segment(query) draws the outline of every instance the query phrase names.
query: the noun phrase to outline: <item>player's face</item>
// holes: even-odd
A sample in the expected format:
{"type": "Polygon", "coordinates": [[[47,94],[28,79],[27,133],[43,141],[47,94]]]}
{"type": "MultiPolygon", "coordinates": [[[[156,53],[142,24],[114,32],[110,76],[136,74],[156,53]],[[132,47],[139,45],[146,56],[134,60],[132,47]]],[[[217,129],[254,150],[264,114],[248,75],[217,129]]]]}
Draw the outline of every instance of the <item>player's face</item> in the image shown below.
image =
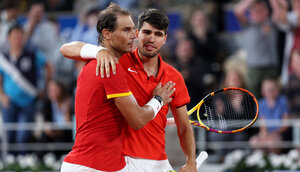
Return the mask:
{"type": "Polygon", "coordinates": [[[132,49],[135,37],[134,28],[135,26],[131,17],[129,16],[118,16],[117,21],[116,31],[112,32],[112,39],[111,45],[114,50],[124,53],[132,51],[132,49]]]}
{"type": "Polygon", "coordinates": [[[167,36],[164,31],[165,30],[161,30],[157,29],[148,23],[146,22],[144,22],[144,23],[140,30],[138,31],[137,29],[136,34],[138,38],[138,48],[140,53],[144,56],[150,58],[157,56],[157,55],[163,44],[165,44],[167,36]]]}

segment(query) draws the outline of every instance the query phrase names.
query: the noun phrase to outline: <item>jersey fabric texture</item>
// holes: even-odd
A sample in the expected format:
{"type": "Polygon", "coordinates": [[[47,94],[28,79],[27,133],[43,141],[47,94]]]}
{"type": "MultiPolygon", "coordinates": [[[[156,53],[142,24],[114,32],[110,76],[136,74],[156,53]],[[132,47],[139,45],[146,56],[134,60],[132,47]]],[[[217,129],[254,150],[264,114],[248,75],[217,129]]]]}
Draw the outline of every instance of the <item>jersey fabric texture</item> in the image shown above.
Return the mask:
{"type": "MultiPolygon", "coordinates": [[[[152,94],[153,90],[157,85],[159,83],[165,84],[169,81],[172,81],[176,83],[175,87],[176,89],[172,96],[172,101],[170,104],[171,107],[180,107],[185,105],[189,103],[190,99],[186,85],[182,76],[177,70],[166,63],[162,61],[161,55],[159,58],[159,68],[158,73],[156,77],[152,76],[148,77],[148,76],[138,55],[138,49],[130,53],[126,53],[120,58],[119,63],[123,66],[124,70],[126,70],[129,87],[137,101],[140,106],[144,105],[153,97],[152,94]]],[[[129,156],[155,160],[164,160],[168,158],[165,151],[165,128],[167,119],[166,118],[169,109],[169,105],[164,105],[161,109],[155,118],[144,126],[141,130],[135,130],[130,127],[127,123],[125,123],[124,134],[124,142],[123,149],[124,155],[129,156]]]]}
{"type": "Polygon", "coordinates": [[[122,152],[122,141],[123,143],[122,131],[124,123],[124,118],[116,106],[111,98],[127,96],[131,95],[127,82],[126,75],[121,66],[117,64],[117,74],[113,75],[109,78],[102,78],[95,75],[95,71],[97,60],[92,60],[87,63],[80,73],[77,82],[77,87],[75,101],[76,131],[75,143],[70,153],[66,157],[64,161],[69,163],[82,165],[88,167],[98,170],[105,171],[116,171],[125,168],[125,161],[122,152]]]}

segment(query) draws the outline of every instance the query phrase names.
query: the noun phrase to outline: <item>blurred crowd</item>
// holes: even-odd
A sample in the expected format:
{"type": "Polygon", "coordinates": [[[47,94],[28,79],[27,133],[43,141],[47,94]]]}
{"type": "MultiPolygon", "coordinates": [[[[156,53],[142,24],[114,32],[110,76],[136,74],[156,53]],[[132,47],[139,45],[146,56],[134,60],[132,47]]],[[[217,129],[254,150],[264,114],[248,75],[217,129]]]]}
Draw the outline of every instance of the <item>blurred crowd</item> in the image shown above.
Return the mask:
{"type": "MultiPolygon", "coordinates": [[[[160,52],[164,60],[180,71],[184,78],[191,97],[191,102],[188,106],[189,110],[195,105],[208,93],[221,87],[240,87],[250,90],[259,100],[260,112],[259,116],[260,128],[230,135],[222,135],[208,132],[208,141],[249,141],[250,146],[254,149],[261,149],[261,145],[265,145],[264,151],[280,153],[284,150],[274,148],[274,144],[282,140],[293,140],[291,128],[283,125],[269,126],[268,119],[279,119],[281,124],[290,119],[299,119],[300,113],[300,0],[292,0],[179,0],[171,1],[147,0],[143,1],[133,0],[39,0],[0,0],[0,98],[2,119],[4,123],[15,123],[19,124],[36,121],[36,115],[41,114],[43,120],[61,126],[73,121],[74,111],[73,103],[77,75],[85,63],[64,58],[59,51],[60,46],[64,43],[72,41],[83,41],[97,45],[97,36],[96,25],[98,12],[112,2],[117,2],[121,7],[131,10],[134,20],[139,12],[146,8],[158,8],[164,10],[170,17],[170,27],[168,31],[167,43],[160,52]],[[68,14],[75,17],[77,22],[74,26],[62,29],[60,19],[63,14],[68,14]]],[[[48,129],[35,136],[31,131],[18,130],[7,132],[8,143],[49,142],[72,142],[72,130],[54,130],[48,129]]],[[[220,162],[228,150],[220,148],[211,151],[219,155],[220,162]]],[[[9,152],[19,155],[28,151],[9,152]]],[[[66,153],[59,151],[58,155],[66,153]]]]}

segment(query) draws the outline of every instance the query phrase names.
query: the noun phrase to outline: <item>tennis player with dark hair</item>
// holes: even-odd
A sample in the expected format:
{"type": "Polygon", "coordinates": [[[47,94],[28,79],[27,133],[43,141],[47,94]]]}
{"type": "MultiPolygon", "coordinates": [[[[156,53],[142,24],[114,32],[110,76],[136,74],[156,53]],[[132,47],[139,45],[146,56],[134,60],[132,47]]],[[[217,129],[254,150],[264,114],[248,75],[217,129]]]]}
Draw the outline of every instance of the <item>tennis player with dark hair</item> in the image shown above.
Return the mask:
{"type": "MultiPolygon", "coordinates": [[[[107,171],[120,171],[125,172],[129,171],[122,152],[123,144],[123,127],[129,127],[135,130],[139,129],[154,118],[162,106],[168,103],[173,99],[170,97],[174,92],[174,83],[170,82],[162,82],[166,85],[161,86],[161,81],[156,83],[150,88],[152,96],[144,103],[142,108],[138,105],[129,88],[125,71],[118,63],[116,66],[117,74],[109,78],[105,78],[97,77],[94,72],[96,67],[97,60],[88,61],[80,73],[77,82],[77,88],[75,102],[76,130],[76,134],[75,143],[70,153],[66,156],[62,165],[61,172],[77,172],[88,171],[92,172],[107,171]],[[127,123],[124,125],[125,118],[127,123]]],[[[117,4],[112,4],[108,7],[99,13],[99,21],[97,27],[101,44],[116,57],[121,57],[125,52],[130,52],[135,38],[134,30],[134,24],[127,10],[123,10],[117,4]]],[[[88,56],[92,51],[88,45],[84,45],[81,51],[82,56],[88,56]]]]}
{"type": "MultiPolygon", "coordinates": [[[[168,18],[162,11],[155,9],[149,9],[139,16],[138,30],[136,30],[136,35],[138,39],[138,48],[131,52],[124,54],[119,61],[126,73],[129,87],[133,94],[136,98],[139,105],[144,105],[152,96],[152,89],[159,83],[166,83],[170,80],[176,83],[175,90],[171,97],[173,98],[171,103],[162,107],[157,116],[140,130],[134,130],[127,123],[123,135],[124,139],[123,152],[130,172],[144,172],[165,171],[172,170],[165,151],[165,129],[167,120],[166,117],[170,106],[177,125],[177,131],[182,149],[186,157],[186,164],[180,170],[180,172],[196,172],[195,149],[195,143],[192,128],[188,120],[186,103],[188,105],[190,98],[184,80],[180,73],[175,69],[163,61],[159,53],[161,47],[165,44],[167,37],[166,33],[169,22],[168,18]]],[[[98,58],[100,70],[100,75],[104,75],[104,68],[107,76],[111,65],[113,71],[115,71],[115,66],[118,67],[114,60],[114,56],[105,50],[101,50],[95,45],[93,49],[91,44],[86,44],[81,42],[74,42],[65,45],[61,48],[62,53],[65,57],[80,60],[87,58],[98,58]],[[96,53],[85,55],[81,53],[87,45],[91,47],[96,53]]],[[[120,42],[117,38],[115,41],[120,42]]],[[[123,43],[124,47],[127,44],[123,43]]],[[[96,71],[99,70],[98,66],[96,71]]]]}

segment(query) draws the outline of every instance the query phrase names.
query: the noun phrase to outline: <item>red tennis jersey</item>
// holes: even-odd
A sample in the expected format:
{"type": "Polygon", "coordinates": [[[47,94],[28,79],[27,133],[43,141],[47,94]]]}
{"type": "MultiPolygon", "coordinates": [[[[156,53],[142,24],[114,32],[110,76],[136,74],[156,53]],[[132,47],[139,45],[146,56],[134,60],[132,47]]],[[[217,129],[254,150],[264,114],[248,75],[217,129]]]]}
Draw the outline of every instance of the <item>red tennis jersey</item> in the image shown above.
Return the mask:
{"type": "Polygon", "coordinates": [[[131,95],[126,78],[126,74],[121,66],[117,64],[116,66],[117,70],[117,74],[110,77],[102,79],[101,77],[95,75],[95,71],[97,60],[92,60],[86,64],[80,73],[77,82],[77,87],[75,101],[76,131],[76,137],[74,145],[71,152],[66,157],[63,161],[70,163],[77,164],[103,171],[116,171],[125,167],[125,161],[122,152],[123,139],[122,135],[122,131],[124,127],[124,118],[114,103],[113,99],[110,98],[126,96],[131,95]]]}
{"type": "MultiPolygon", "coordinates": [[[[137,48],[134,52],[124,54],[119,61],[119,62],[123,67],[127,74],[127,78],[130,89],[137,101],[140,106],[142,106],[148,102],[152,97],[152,93],[154,89],[158,83],[166,84],[168,81],[172,81],[176,83],[175,87],[176,89],[172,96],[173,100],[170,104],[170,106],[175,107],[180,107],[189,103],[190,99],[186,85],[182,76],[177,70],[166,63],[162,61],[161,55],[159,58],[159,68],[158,73],[156,77],[152,76],[148,77],[148,76],[138,55],[137,48]]],[[[151,121],[140,130],[135,130],[130,127],[127,123],[125,123],[124,134],[124,142],[123,149],[124,155],[142,158],[147,159],[160,160],[164,160],[168,158],[165,151],[165,138],[166,116],[169,110],[169,105],[164,105],[157,115],[154,120],[151,121]]]]}

